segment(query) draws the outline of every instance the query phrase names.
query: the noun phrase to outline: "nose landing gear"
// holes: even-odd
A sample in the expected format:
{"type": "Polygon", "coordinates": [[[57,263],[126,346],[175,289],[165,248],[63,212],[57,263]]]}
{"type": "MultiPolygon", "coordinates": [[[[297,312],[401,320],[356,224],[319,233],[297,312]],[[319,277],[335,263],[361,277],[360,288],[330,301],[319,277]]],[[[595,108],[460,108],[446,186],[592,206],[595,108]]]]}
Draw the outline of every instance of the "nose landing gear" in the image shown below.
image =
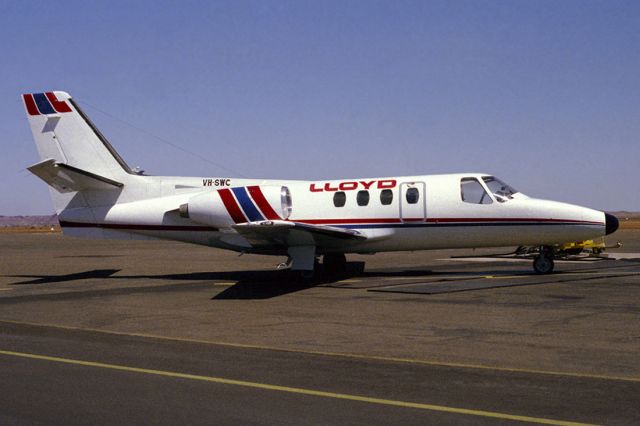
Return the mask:
{"type": "Polygon", "coordinates": [[[549,274],[553,272],[554,266],[554,258],[555,256],[553,248],[549,246],[541,246],[539,250],[539,254],[534,258],[533,267],[534,271],[538,274],[549,274]]]}

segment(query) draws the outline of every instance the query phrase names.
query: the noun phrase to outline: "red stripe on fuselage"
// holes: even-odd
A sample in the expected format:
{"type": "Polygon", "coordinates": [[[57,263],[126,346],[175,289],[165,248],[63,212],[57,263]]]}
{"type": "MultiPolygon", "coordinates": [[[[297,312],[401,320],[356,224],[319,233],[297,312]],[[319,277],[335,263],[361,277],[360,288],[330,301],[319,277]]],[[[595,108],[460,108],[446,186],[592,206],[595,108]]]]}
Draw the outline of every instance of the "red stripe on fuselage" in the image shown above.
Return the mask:
{"type": "Polygon", "coordinates": [[[31,94],[24,94],[23,96],[22,94],[29,115],[40,115],[40,113],[37,108],[33,97],[31,94]]]}
{"type": "Polygon", "coordinates": [[[249,193],[257,205],[264,215],[268,220],[281,220],[280,216],[276,213],[264,196],[259,186],[248,186],[247,188],[249,193]]]}
{"type": "Polygon", "coordinates": [[[604,224],[600,222],[595,222],[579,220],[567,219],[556,219],[534,218],[430,218],[426,220],[429,222],[567,222],[574,223],[597,224],[604,224]]]}
{"type": "Polygon", "coordinates": [[[59,113],[65,113],[70,112],[72,111],[65,101],[59,101],[56,97],[53,92],[47,92],[45,94],[47,98],[50,102],[55,110],[59,113]]]}
{"type": "MultiPolygon", "coordinates": [[[[428,218],[425,222],[432,223],[472,223],[485,222],[492,223],[527,222],[558,223],[571,223],[589,225],[599,225],[604,226],[604,223],[600,222],[565,219],[520,218],[428,218]]],[[[291,219],[292,221],[310,224],[324,225],[339,224],[386,224],[401,223],[403,220],[399,218],[368,218],[350,219],[301,219],[299,220],[291,219]]],[[[422,218],[409,218],[404,221],[422,221],[422,218]]]]}
{"type": "Polygon", "coordinates": [[[243,223],[247,221],[232,193],[230,189],[221,189],[217,191],[223,202],[231,217],[235,223],[243,223]]]}
{"type": "Polygon", "coordinates": [[[306,219],[298,220],[290,219],[291,221],[304,223],[309,224],[324,224],[328,225],[333,224],[375,224],[396,223],[400,223],[402,220],[395,218],[381,218],[379,219],[306,219]]]}

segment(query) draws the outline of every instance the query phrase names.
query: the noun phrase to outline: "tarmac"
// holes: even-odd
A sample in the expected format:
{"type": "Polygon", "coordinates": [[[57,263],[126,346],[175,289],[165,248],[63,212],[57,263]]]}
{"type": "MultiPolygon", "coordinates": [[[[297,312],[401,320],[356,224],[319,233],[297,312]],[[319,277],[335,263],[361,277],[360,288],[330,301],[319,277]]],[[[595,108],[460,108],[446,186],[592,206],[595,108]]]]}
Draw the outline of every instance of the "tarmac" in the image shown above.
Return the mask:
{"type": "Polygon", "coordinates": [[[0,424],[185,424],[487,424],[521,422],[552,424],[638,424],[640,415],[640,230],[621,230],[611,236],[625,245],[609,252],[609,260],[557,262],[555,274],[533,275],[530,262],[482,257],[487,254],[508,252],[511,248],[378,254],[374,256],[348,256],[353,270],[366,261],[366,270],[337,279],[303,283],[274,268],[283,259],[246,255],[172,242],[79,240],[54,233],[0,235],[0,424]]]}

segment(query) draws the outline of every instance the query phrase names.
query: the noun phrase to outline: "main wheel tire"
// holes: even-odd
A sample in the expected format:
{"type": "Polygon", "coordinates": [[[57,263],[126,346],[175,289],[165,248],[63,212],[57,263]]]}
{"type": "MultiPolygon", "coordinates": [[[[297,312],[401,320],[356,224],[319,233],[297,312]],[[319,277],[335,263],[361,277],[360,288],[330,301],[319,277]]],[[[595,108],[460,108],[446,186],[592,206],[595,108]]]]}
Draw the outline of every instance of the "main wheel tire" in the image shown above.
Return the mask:
{"type": "Polygon", "coordinates": [[[327,254],[323,256],[323,264],[325,273],[332,275],[343,274],[346,270],[346,256],[343,254],[327,254]]]}
{"type": "Polygon", "coordinates": [[[538,256],[534,260],[533,265],[534,271],[538,274],[548,274],[553,272],[554,266],[554,260],[551,256],[543,254],[538,256]]]}

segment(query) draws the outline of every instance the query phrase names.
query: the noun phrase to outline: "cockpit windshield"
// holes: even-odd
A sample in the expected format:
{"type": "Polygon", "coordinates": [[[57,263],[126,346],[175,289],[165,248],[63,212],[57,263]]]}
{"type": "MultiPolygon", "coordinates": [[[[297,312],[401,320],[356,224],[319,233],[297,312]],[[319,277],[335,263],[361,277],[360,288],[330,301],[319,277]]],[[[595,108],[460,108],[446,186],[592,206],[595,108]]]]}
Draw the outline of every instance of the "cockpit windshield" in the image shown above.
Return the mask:
{"type": "Polygon", "coordinates": [[[519,192],[500,180],[492,176],[486,176],[482,178],[489,190],[494,196],[498,202],[505,202],[509,200],[514,198],[513,195],[519,192]]]}

